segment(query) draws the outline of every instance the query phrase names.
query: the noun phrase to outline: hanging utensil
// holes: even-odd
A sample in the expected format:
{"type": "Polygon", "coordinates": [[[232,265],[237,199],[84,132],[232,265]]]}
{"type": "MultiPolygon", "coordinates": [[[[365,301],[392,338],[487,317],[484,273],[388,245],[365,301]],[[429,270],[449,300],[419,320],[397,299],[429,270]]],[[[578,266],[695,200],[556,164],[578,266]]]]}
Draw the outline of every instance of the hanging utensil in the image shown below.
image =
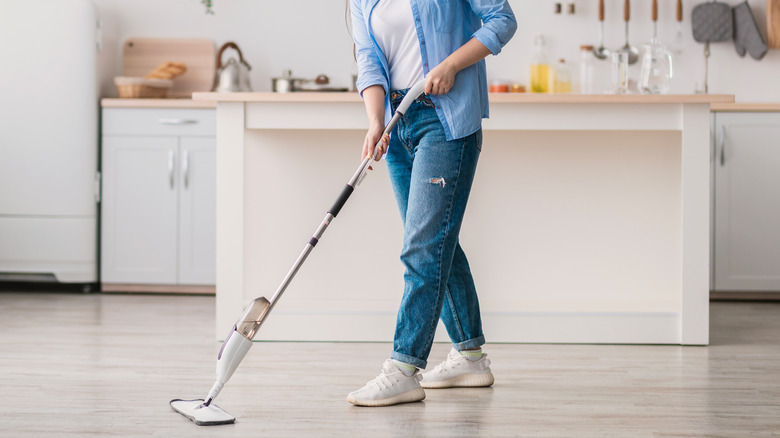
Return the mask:
{"type": "Polygon", "coordinates": [[[600,45],[593,50],[594,55],[599,59],[606,59],[609,55],[609,50],[605,48],[604,44],[605,34],[604,24],[605,18],[605,9],[604,0],[599,0],[599,7],[598,5],[600,28],[600,45]]]}
{"type": "Polygon", "coordinates": [[[628,55],[629,64],[635,64],[639,59],[639,51],[636,47],[629,45],[629,32],[630,10],[630,0],[625,0],[624,9],[624,13],[626,41],[624,46],[617,51],[620,52],[627,53],[628,55]]]}
{"type": "Polygon", "coordinates": [[[697,90],[697,92],[708,93],[708,62],[710,55],[710,42],[724,42],[733,39],[733,17],[731,7],[727,4],[713,1],[697,5],[693,10],[691,16],[693,35],[694,39],[698,42],[704,43],[704,50],[705,62],[703,90],[697,90]]]}
{"type": "Polygon", "coordinates": [[[652,0],[652,6],[651,19],[653,23],[653,35],[652,42],[657,43],[658,39],[658,29],[657,25],[658,21],[658,4],[657,0],[652,0]]]}
{"type": "Polygon", "coordinates": [[[680,55],[683,51],[684,42],[683,27],[683,7],[682,0],[677,0],[676,11],[677,30],[672,44],[673,51],[675,55],[680,55]]]}

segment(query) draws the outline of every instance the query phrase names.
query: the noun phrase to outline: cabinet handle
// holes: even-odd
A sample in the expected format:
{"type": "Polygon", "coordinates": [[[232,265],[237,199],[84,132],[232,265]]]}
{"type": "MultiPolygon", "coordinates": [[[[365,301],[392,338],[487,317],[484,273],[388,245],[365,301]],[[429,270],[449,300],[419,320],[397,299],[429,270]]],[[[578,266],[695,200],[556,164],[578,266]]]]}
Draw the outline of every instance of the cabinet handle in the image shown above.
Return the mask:
{"type": "Polygon", "coordinates": [[[94,188],[95,202],[99,204],[100,202],[101,204],[101,172],[96,170],[94,184],[94,188]]]}
{"type": "Polygon", "coordinates": [[[726,131],[725,126],[721,126],[721,130],[720,145],[721,149],[720,160],[720,164],[722,168],[725,164],[725,141],[726,131]]]}
{"type": "Polygon", "coordinates": [[[182,169],[184,184],[184,188],[186,189],[188,188],[189,176],[189,154],[188,150],[184,150],[183,152],[182,163],[182,169]]]}
{"type": "Polygon", "coordinates": [[[170,188],[173,189],[175,181],[174,180],[174,175],[175,157],[175,153],[173,150],[169,151],[169,158],[168,162],[169,178],[170,188]]]}
{"type": "Polygon", "coordinates": [[[170,118],[162,118],[158,119],[159,124],[168,125],[183,125],[196,124],[200,122],[195,119],[190,119],[170,118]]]}

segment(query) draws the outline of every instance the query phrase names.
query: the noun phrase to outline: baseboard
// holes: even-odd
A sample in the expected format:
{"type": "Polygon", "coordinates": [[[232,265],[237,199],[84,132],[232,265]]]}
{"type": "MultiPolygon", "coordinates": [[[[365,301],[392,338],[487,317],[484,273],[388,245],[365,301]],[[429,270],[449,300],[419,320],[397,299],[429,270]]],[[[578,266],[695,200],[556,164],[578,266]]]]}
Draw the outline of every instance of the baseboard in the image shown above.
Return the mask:
{"type": "Polygon", "coordinates": [[[710,301],[780,301],[780,291],[774,292],[764,292],[746,291],[742,292],[738,291],[726,291],[722,292],[714,291],[710,291],[710,301]]]}
{"type": "Polygon", "coordinates": [[[215,295],[215,286],[211,285],[163,285],[141,284],[102,283],[101,284],[101,291],[108,293],[160,293],[183,294],[194,294],[215,295]]]}
{"type": "MultiPolygon", "coordinates": [[[[584,343],[607,344],[683,344],[680,314],[671,312],[493,312],[483,312],[483,329],[488,342],[511,343],[584,343]]],[[[254,340],[261,341],[392,342],[396,316],[394,312],[299,312],[280,309],[270,316],[254,340]]],[[[440,321],[434,341],[449,341],[446,331],[440,321]]],[[[217,335],[220,341],[225,334],[221,331],[217,335]]],[[[703,340],[699,345],[706,345],[708,340],[703,340]]]]}

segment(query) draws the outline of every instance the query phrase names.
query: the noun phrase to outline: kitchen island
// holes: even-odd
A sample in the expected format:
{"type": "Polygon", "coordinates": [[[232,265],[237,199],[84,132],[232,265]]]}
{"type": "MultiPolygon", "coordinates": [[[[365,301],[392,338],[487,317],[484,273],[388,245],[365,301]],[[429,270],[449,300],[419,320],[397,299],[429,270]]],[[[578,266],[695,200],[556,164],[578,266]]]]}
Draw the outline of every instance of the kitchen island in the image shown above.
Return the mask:
{"type": "MultiPolygon", "coordinates": [[[[491,119],[485,120],[483,149],[461,236],[480,295],[484,330],[488,342],[644,343],[706,345],[709,337],[710,183],[711,172],[710,103],[733,103],[733,95],[563,95],[491,94],[491,119]]],[[[223,339],[246,303],[258,296],[270,297],[357,166],[367,122],[362,102],[356,93],[194,93],[194,100],[217,101],[217,338],[223,339]]],[[[256,338],[262,340],[357,341],[391,341],[403,284],[400,260],[402,227],[383,162],[377,164],[328,230],[256,338]]],[[[448,340],[440,324],[436,340],[448,340]]]]}

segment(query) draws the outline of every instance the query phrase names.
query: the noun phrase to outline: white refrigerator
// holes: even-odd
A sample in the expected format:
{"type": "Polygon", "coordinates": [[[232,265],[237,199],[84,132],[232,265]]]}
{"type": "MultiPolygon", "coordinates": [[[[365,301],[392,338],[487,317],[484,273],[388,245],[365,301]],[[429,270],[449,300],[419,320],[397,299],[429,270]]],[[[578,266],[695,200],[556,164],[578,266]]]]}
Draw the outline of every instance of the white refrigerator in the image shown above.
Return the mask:
{"type": "Polygon", "coordinates": [[[97,78],[98,20],[94,5],[89,0],[0,0],[0,280],[56,281],[66,283],[97,283],[97,216],[99,196],[98,152],[98,82],[97,78]]]}

